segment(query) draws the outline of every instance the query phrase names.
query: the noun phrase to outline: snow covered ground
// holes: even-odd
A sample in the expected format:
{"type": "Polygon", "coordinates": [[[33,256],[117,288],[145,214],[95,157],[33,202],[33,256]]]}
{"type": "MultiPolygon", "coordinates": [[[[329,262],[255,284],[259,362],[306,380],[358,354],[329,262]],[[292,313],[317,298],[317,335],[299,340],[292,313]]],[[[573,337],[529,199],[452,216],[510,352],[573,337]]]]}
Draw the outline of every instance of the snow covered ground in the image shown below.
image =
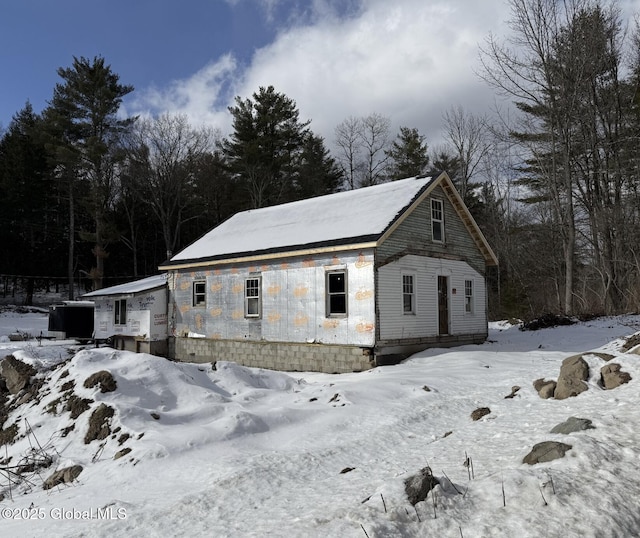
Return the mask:
{"type": "Polygon", "coordinates": [[[604,318],[565,327],[524,332],[505,323],[491,325],[490,340],[483,345],[425,351],[400,364],[352,374],[285,373],[239,367],[233,363],[197,364],[173,363],[157,357],[57,342],[9,342],[5,336],[19,328],[36,334],[46,329],[46,314],[0,314],[0,351],[37,366],[47,380],[38,398],[13,411],[4,425],[18,424],[21,438],[0,450],[0,456],[14,466],[23,454],[40,447],[55,458],[53,466],[40,472],[43,480],[55,469],[82,464],[83,470],[74,483],[44,491],[37,475],[8,491],[6,473],[0,479],[5,498],[0,504],[2,536],[64,536],[367,537],[632,537],[640,534],[640,410],[640,365],[638,355],[619,351],[624,338],[640,330],[640,316],[604,318]],[[541,400],[531,384],[536,378],[557,378],[561,362],[567,356],[594,350],[610,353],[633,380],[609,392],[598,386],[602,358],[586,355],[591,371],[588,391],[567,400],[541,400]],[[441,483],[425,502],[409,505],[403,490],[403,480],[428,465],[441,483]],[[553,439],[573,445],[564,458],[532,466],[521,463],[534,444],[553,439]],[[113,435],[84,444],[90,413],[102,402],[116,410],[110,424],[113,435]],[[76,396],[93,400],[90,408],[76,419],[73,431],[61,431],[74,423],[63,405],[52,404],[72,384],[76,396]],[[112,393],[83,387],[84,380],[98,370],[109,370],[119,386],[112,393]],[[572,416],[593,420],[594,429],[566,435],[548,433],[554,426],[572,416]],[[477,407],[489,407],[491,412],[477,422],[469,417],[477,407]],[[132,449],[125,457],[112,459],[123,447],[132,449]],[[522,387],[513,398],[505,399],[515,385],[522,387]]]}

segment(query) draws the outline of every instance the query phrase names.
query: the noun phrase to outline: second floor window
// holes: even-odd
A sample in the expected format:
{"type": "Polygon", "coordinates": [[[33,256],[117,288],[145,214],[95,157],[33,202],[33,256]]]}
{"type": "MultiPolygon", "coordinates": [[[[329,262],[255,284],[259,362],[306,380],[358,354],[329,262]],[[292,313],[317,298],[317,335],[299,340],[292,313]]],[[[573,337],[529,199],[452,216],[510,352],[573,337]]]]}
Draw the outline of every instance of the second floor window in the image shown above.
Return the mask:
{"type": "Polygon", "coordinates": [[[431,199],[431,214],[432,236],[432,240],[436,242],[444,242],[444,209],[442,200],[436,199],[431,199]]]}

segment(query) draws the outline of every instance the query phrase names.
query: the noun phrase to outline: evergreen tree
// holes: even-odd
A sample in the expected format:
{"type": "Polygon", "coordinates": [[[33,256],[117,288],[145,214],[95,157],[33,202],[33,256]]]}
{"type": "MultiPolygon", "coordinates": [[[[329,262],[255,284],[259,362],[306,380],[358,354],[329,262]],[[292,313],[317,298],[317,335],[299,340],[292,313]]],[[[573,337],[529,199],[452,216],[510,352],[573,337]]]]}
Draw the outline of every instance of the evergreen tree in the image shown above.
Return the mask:
{"type": "Polygon", "coordinates": [[[233,132],[223,144],[224,151],[231,172],[245,187],[248,197],[248,206],[257,208],[292,200],[295,196],[294,184],[295,166],[303,146],[309,122],[300,122],[298,110],[294,101],[285,95],[275,91],[273,85],[253,93],[253,99],[234,98],[236,105],[228,108],[232,116],[233,132]]]}
{"type": "Polygon", "coordinates": [[[426,172],[429,162],[428,150],[424,135],[420,135],[417,128],[400,127],[400,132],[390,148],[386,153],[390,160],[389,169],[388,173],[391,180],[395,180],[422,175],[426,172]]]}
{"type": "Polygon", "coordinates": [[[42,119],[34,113],[31,105],[27,103],[23,109],[15,115],[6,132],[0,140],[0,197],[3,201],[3,211],[0,220],[0,257],[2,261],[1,273],[29,276],[42,275],[42,270],[46,267],[47,275],[64,274],[64,266],[60,265],[61,253],[65,251],[61,238],[62,226],[59,219],[64,210],[56,205],[58,200],[56,186],[52,179],[52,171],[48,161],[44,141],[40,135],[42,128],[42,119]]]}
{"type": "MultiPolygon", "coordinates": [[[[110,224],[110,216],[115,198],[115,178],[117,163],[123,156],[118,149],[119,137],[132,124],[133,119],[119,119],[117,115],[123,98],[133,90],[132,86],[120,84],[118,75],[113,72],[102,57],[97,57],[92,60],[74,57],[72,68],[57,69],[62,81],[56,85],[47,115],[51,124],[51,132],[56,138],[56,154],[75,155],[75,171],[68,167],[66,180],[86,182],[89,196],[83,197],[81,207],[92,217],[93,227],[84,235],[94,243],[93,251],[95,264],[91,271],[94,288],[101,289],[108,244],[117,238],[110,224]]],[[[66,158],[65,162],[70,163],[72,159],[66,158]]]]}
{"type": "Polygon", "coordinates": [[[309,133],[304,140],[300,156],[295,186],[296,198],[304,199],[336,192],[342,183],[344,175],[325,147],[323,138],[309,133]]]}

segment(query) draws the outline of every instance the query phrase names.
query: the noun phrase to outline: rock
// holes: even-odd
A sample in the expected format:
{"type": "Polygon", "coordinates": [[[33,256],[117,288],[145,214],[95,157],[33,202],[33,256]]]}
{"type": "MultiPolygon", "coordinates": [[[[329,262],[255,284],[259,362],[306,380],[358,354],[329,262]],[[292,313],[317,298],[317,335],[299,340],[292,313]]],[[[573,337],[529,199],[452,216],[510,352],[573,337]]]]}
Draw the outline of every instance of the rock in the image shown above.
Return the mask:
{"type": "Polygon", "coordinates": [[[573,447],[570,445],[553,441],[546,441],[535,445],[534,446],[530,453],[523,458],[523,463],[531,465],[550,461],[564,457],[565,453],[573,447]]]}
{"type": "Polygon", "coordinates": [[[471,416],[472,420],[476,421],[483,417],[491,412],[490,408],[486,407],[482,407],[477,409],[472,412],[471,416]]]}
{"type": "Polygon", "coordinates": [[[424,467],[418,474],[408,477],[404,482],[405,488],[405,492],[410,503],[415,506],[419,502],[425,500],[428,494],[439,482],[433,475],[430,467],[424,467]]]}
{"type": "Polygon", "coordinates": [[[623,384],[627,383],[632,379],[629,373],[621,371],[621,366],[616,363],[611,363],[601,367],[601,385],[607,390],[616,388],[623,384]]]}
{"type": "Polygon", "coordinates": [[[512,387],[511,392],[509,395],[505,396],[505,399],[510,399],[514,398],[517,393],[521,388],[521,387],[516,385],[512,387]]]}
{"type": "Polygon", "coordinates": [[[56,471],[43,482],[43,489],[48,490],[60,484],[73,482],[79,475],[84,468],[80,465],[76,465],[62,469],[56,471]]]}
{"type": "Polygon", "coordinates": [[[570,417],[564,422],[559,424],[552,428],[550,433],[569,434],[574,432],[586,430],[596,428],[592,425],[592,421],[588,419],[579,418],[575,417],[570,417]]]}
{"type": "Polygon", "coordinates": [[[557,383],[553,380],[545,380],[543,377],[534,381],[533,385],[535,389],[538,393],[541,398],[546,399],[553,398],[557,383]]]}
{"type": "Polygon", "coordinates": [[[114,409],[102,403],[94,410],[89,419],[89,428],[84,439],[84,443],[88,444],[94,440],[101,440],[107,438],[111,432],[109,424],[109,420],[114,414],[114,409]]]}
{"type": "Polygon", "coordinates": [[[98,385],[102,393],[111,392],[116,390],[117,384],[115,380],[110,372],[106,370],[95,372],[84,381],[84,388],[92,388],[98,385]]]}
{"type": "Polygon", "coordinates": [[[16,394],[28,385],[32,376],[36,374],[36,370],[29,365],[17,359],[11,355],[4,358],[0,363],[0,375],[5,381],[8,391],[12,394],[16,394]]]}
{"type": "Polygon", "coordinates": [[[589,373],[589,369],[588,365],[581,355],[575,355],[565,359],[562,364],[554,394],[555,399],[564,399],[575,396],[588,389],[587,385],[583,382],[588,379],[589,373]]]}
{"type": "Polygon", "coordinates": [[[132,449],[128,447],[126,447],[119,451],[115,454],[113,459],[116,460],[126,455],[132,451],[132,449]]]}

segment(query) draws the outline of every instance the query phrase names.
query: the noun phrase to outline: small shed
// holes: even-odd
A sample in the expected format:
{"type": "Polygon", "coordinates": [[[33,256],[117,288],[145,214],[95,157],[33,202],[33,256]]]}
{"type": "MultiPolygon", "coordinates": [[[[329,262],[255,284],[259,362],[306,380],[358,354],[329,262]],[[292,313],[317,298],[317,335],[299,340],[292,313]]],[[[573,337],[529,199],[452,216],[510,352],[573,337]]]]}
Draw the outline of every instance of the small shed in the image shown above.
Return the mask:
{"type": "Polygon", "coordinates": [[[167,295],[166,274],[161,274],[139,280],[98,290],[84,294],[83,298],[88,298],[95,302],[94,315],[94,331],[96,341],[110,341],[113,348],[165,356],[167,352],[167,295]]]}
{"type": "Polygon", "coordinates": [[[93,338],[94,322],[94,303],[91,301],[64,301],[49,307],[48,328],[48,336],[60,339],[68,339],[89,340],[93,338]]]}

